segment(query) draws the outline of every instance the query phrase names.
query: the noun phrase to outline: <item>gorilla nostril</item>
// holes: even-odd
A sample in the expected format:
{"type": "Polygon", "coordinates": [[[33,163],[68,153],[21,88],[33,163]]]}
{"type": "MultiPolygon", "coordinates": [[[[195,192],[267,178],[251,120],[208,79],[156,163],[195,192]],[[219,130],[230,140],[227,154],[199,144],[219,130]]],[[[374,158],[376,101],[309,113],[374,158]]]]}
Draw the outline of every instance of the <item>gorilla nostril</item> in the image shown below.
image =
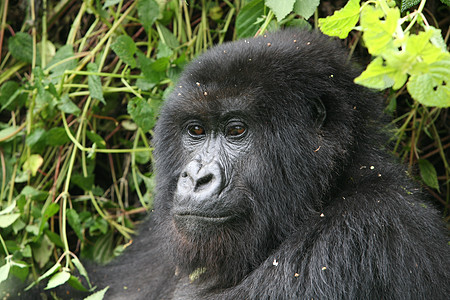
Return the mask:
{"type": "Polygon", "coordinates": [[[208,174],[198,179],[195,187],[195,191],[199,190],[200,189],[203,187],[207,186],[213,179],[213,174],[208,174]]]}
{"type": "Polygon", "coordinates": [[[181,175],[181,177],[186,178],[184,177],[188,177],[188,176],[187,172],[183,172],[181,175]]]}

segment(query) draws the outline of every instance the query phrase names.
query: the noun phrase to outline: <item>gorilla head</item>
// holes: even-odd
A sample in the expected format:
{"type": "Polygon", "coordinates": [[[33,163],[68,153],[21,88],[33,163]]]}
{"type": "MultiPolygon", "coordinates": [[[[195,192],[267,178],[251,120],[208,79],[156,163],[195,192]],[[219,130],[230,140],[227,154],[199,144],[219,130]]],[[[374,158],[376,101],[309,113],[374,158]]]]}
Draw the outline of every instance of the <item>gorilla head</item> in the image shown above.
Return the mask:
{"type": "Polygon", "coordinates": [[[317,214],[326,203],[331,186],[335,185],[352,152],[356,137],[364,133],[366,121],[360,116],[372,114],[365,106],[373,96],[353,83],[354,73],[347,68],[345,51],[341,50],[327,37],[311,33],[294,31],[282,31],[275,34],[218,46],[196,59],[186,70],[162,110],[155,134],[155,151],[158,184],[155,210],[163,227],[160,232],[172,236],[168,241],[169,249],[173,249],[176,264],[188,274],[201,267],[205,278],[213,278],[219,286],[226,287],[235,284],[258,265],[313,214],[317,214]]]}

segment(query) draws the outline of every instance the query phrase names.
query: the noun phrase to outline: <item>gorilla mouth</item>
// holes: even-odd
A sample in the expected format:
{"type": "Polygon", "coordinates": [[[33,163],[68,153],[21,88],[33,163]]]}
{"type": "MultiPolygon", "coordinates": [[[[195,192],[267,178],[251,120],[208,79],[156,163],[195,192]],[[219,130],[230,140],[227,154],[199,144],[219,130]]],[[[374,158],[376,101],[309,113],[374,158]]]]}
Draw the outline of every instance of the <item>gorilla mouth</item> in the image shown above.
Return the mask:
{"type": "Polygon", "coordinates": [[[235,217],[231,215],[217,216],[216,216],[201,214],[189,212],[184,212],[182,213],[176,213],[172,216],[175,220],[179,219],[190,220],[200,222],[223,223],[227,222],[233,218],[235,217]]]}

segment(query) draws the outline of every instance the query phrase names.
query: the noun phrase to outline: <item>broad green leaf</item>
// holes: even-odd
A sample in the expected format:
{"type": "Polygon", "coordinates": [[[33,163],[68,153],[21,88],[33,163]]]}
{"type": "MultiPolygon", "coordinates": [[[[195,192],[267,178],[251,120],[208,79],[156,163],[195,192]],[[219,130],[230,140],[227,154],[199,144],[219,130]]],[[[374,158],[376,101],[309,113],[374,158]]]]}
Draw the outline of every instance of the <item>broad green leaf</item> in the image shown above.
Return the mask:
{"type": "Polygon", "coordinates": [[[48,192],[47,192],[40,190],[37,189],[31,186],[26,186],[22,189],[21,194],[22,195],[23,195],[27,198],[29,197],[33,200],[41,201],[45,200],[48,196],[48,192]]]}
{"type": "Polygon", "coordinates": [[[62,271],[53,275],[50,279],[45,289],[51,289],[55,287],[63,284],[69,280],[70,276],[71,276],[69,272],[63,271],[62,271]]]}
{"type": "MultiPolygon", "coordinates": [[[[33,256],[34,260],[38,263],[39,267],[42,268],[49,262],[50,258],[52,255],[52,251],[54,248],[54,244],[48,239],[47,235],[43,235],[41,241],[41,243],[35,246],[33,246],[33,256]]],[[[39,228],[37,228],[37,231],[39,231],[39,228]]]]}
{"type": "Polygon", "coordinates": [[[50,69],[51,74],[51,78],[54,78],[60,76],[67,70],[72,70],[76,68],[77,64],[76,59],[73,59],[74,55],[73,46],[68,44],[63,46],[58,50],[53,58],[47,67],[47,69],[50,69]]]}
{"type": "Polygon", "coordinates": [[[435,62],[429,65],[429,72],[418,75],[412,75],[408,81],[407,88],[412,97],[420,103],[427,106],[446,107],[450,107],[450,87],[449,83],[450,73],[450,54],[447,59],[435,62]]]}
{"type": "Polygon", "coordinates": [[[94,182],[95,176],[94,174],[90,174],[86,177],[80,174],[73,174],[72,178],[72,182],[85,191],[89,191],[92,189],[94,182]]]}
{"type": "Polygon", "coordinates": [[[45,233],[51,242],[55,244],[57,246],[63,248],[64,246],[64,245],[59,235],[47,229],[43,231],[45,232],[45,233]]]}
{"type": "Polygon", "coordinates": [[[81,240],[83,239],[82,228],[80,219],[78,213],[73,209],[68,209],[66,212],[68,222],[71,227],[75,232],[78,238],[81,240]]]}
{"type": "Polygon", "coordinates": [[[236,32],[237,38],[241,38],[254,36],[257,32],[259,28],[257,21],[264,13],[264,0],[253,0],[245,5],[239,12],[236,18],[236,32]]]}
{"type": "MultiPolygon", "coordinates": [[[[105,9],[111,6],[113,6],[119,3],[122,0],[106,0],[103,6],[103,9],[105,9]]],[[[143,1],[141,0],[138,2],[143,1]]]]}
{"type": "Polygon", "coordinates": [[[39,154],[33,154],[25,161],[22,168],[25,171],[29,171],[33,177],[34,176],[35,176],[38,170],[43,163],[44,160],[43,159],[39,154]]]}
{"type": "Polygon", "coordinates": [[[424,62],[429,64],[439,60],[442,58],[444,51],[441,49],[433,45],[430,41],[431,37],[433,33],[432,31],[428,31],[422,32],[416,35],[412,35],[407,38],[406,43],[405,50],[410,57],[419,62],[424,62]]]}
{"type": "Polygon", "coordinates": [[[22,89],[17,82],[11,81],[7,81],[1,86],[0,91],[0,104],[1,106],[0,111],[6,109],[10,110],[14,110],[21,107],[25,104],[26,100],[26,95],[22,93],[22,89]]]}
{"type": "Polygon", "coordinates": [[[437,173],[433,165],[428,160],[424,159],[419,159],[418,162],[421,176],[425,184],[428,186],[436,189],[439,190],[439,186],[437,178],[437,173]]]}
{"type": "MultiPolygon", "coordinates": [[[[8,39],[8,47],[10,52],[13,57],[21,61],[28,63],[32,63],[33,57],[33,42],[32,37],[28,34],[19,32],[14,36],[8,39]]],[[[40,49],[36,48],[36,65],[40,65],[40,55],[39,50],[40,49]]]]}
{"type": "Polygon", "coordinates": [[[442,31],[432,26],[428,26],[427,28],[426,26],[426,31],[431,31],[432,33],[430,40],[433,45],[439,48],[443,51],[446,51],[446,45],[442,35],[442,31]]]}
{"type": "Polygon", "coordinates": [[[296,0],[293,9],[295,13],[301,16],[305,19],[309,19],[314,13],[320,3],[320,0],[296,0]]]}
{"type": "Polygon", "coordinates": [[[140,68],[145,78],[145,83],[148,84],[152,85],[153,83],[153,86],[160,82],[165,76],[165,70],[162,72],[154,69],[155,60],[154,62],[152,59],[148,58],[142,53],[138,51],[137,54],[137,60],[140,68]]]}
{"type": "Polygon", "coordinates": [[[13,211],[16,206],[16,201],[14,200],[11,204],[2,210],[0,211],[0,215],[4,215],[8,214],[13,211]]]}
{"type": "Polygon", "coordinates": [[[390,8],[385,16],[381,9],[369,5],[364,7],[361,14],[361,25],[363,29],[363,39],[369,52],[373,55],[379,55],[388,50],[394,49],[393,39],[393,35],[397,27],[397,24],[400,17],[400,12],[398,8],[390,8]],[[386,20],[381,20],[382,17],[386,20]]]}
{"type": "Polygon", "coordinates": [[[42,216],[42,218],[40,224],[39,233],[42,233],[47,222],[52,216],[59,212],[60,207],[59,204],[53,202],[47,206],[42,216]]]}
{"type": "MultiPolygon", "coordinates": [[[[42,149],[45,145],[45,135],[46,131],[42,128],[36,128],[32,133],[26,136],[26,145],[27,145],[32,148],[36,147],[37,148],[42,149]]],[[[35,151],[38,152],[40,151],[35,151]]]]}
{"type": "Polygon", "coordinates": [[[160,41],[158,42],[157,51],[157,59],[165,57],[171,57],[173,54],[173,50],[165,44],[160,41]]]}
{"type": "Polygon", "coordinates": [[[76,116],[79,116],[81,112],[80,108],[72,102],[67,94],[63,94],[65,95],[62,95],[60,100],[58,104],[58,108],[65,113],[70,114],[72,114],[76,116]]]}
{"type": "Polygon", "coordinates": [[[137,7],[138,13],[139,18],[143,25],[145,30],[148,32],[149,30],[157,19],[160,14],[160,8],[158,4],[155,0],[139,0],[138,3],[137,7]]]}
{"type": "Polygon", "coordinates": [[[57,263],[54,265],[47,271],[36,280],[36,282],[34,282],[27,287],[26,286],[25,291],[29,290],[32,287],[38,282],[39,282],[44,279],[50,276],[56,272],[56,271],[60,269],[61,265],[60,263],[57,263]]]}
{"type": "Polygon", "coordinates": [[[16,221],[20,216],[20,213],[12,213],[14,214],[2,215],[0,217],[0,228],[6,228],[16,221]]]}
{"type": "MultiPolygon", "coordinates": [[[[97,75],[88,75],[88,83],[90,94],[91,97],[95,99],[99,100],[104,104],[106,104],[103,94],[102,85],[100,77],[97,75]]],[[[87,65],[87,70],[94,73],[98,72],[98,66],[94,63],[92,62],[87,65]]]]}
{"type": "Polygon", "coordinates": [[[91,285],[88,274],[86,270],[79,259],[76,257],[75,256],[72,260],[72,262],[78,270],[81,276],[85,277],[86,281],[87,281],[89,286],[91,287],[91,285]]]}
{"type": "Polygon", "coordinates": [[[391,67],[383,65],[383,60],[381,57],[377,57],[370,63],[364,72],[359,76],[355,79],[355,83],[371,88],[378,89],[383,89],[388,88],[394,85],[393,75],[398,71],[391,67]]]}
{"type": "Polygon", "coordinates": [[[104,299],[104,296],[107,291],[109,288],[109,286],[105,288],[88,296],[89,297],[84,298],[84,300],[100,300],[104,299]]]}
{"type": "Polygon", "coordinates": [[[174,49],[180,46],[180,45],[177,39],[173,33],[167,28],[158,23],[155,25],[157,26],[157,30],[161,39],[161,42],[165,44],[171,48],[172,49],[174,49]]]}
{"type": "Polygon", "coordinates": [[[24,135],[23,134],[23,132],[20,132],[16,133],[19,128],[15,126],[11,126],[4,129],[0,130],[0,139],[2,142],[7,141],[9,141],[16,137],[24,135]],[[16,134],[14,135],[15,132],[16,134]]]}
{"type": "Polygon", "coordinates": [[[421,1],[419,0],[401,0],[401,10],[402,12],[410,8],[415,5],[416,5],[421,1]]]}
{"type": "Polygon", "coordinates": [[[134,58],[134,55],[137,49],[135,44],[132,38],[127,35],[120,35],[116,40],[111,46],[114,52],[118,55],[121,60],[127,64],[132,68],[136,68],[136,62],[134,58]]]}
{"type": "Polygon", "coordinates": [[[448,6],[450,6],[450,0],[442,0],[440,1],[448,6]]]}
{"type": "Polygon", "coordinates": [[[64,128],[60,127],[54,127],[49,130],[45,135],[46,144],[50,146],[60,146],[65,144],[70,141],[70,140],[64,128]]]}
{"type": "Polygon", "coordinates": [[[385,65],[389,67],[390,72],[389,77],[394,80],[393,89],[396,90],[400,89],[405,83],[407,79],[407,74],[411,72],[412,69],[415,65],[415,57],[407,54],[405,51],[391,50],[387,50],[385,55],[385,65]]]}
{"type": "Polygon", "coordinates": [[[156,111],[152,107],[146,100],[139,98],[134,98],[129,101],[127,108],[128,112],[132,118],[136,123],[145,132],[149,131],[154,125],[156,120],[156,111]]]}
{"type": "Polygon", "coordinates": [[[86,131],[86,134],[89,140],[95,144],[97,148],[104,149],[106,148],[106,143],[104,139],[99,135],[92,131],[86,131]]]}
{"type": "MultiPolygon", "coordinates": [[[[297,1],[293,0],[286,0],[282,1],[276,0],[265,0],[265,5],[271,9],[275,15],[278,21],[280,21],[284,19],[292,10],[293,12],[294,3],[297,1]]],[[[309,2],[306,0],[302,1],[305,2],[309,2]]]]}
{"type": "Polygon", "coordinates": [[[8,278],[9,272],[11,265],[8,261],[6,264],[0,267],[0,282],[4,281],[8,278]]]}
{"type": "Polygon", "coordinates": [[[79,278],[75,276],[71,275],[68,281],[67,282],[71,287],[75,289],[80,291],[87,292],[90,290],[88,289],[82,285],[79,278]]]}
{"type": "Polygon", "coordinates": [[[350,0],[341,10],[337,11],[332,15],[325,18],[319,18],[319,27],[324,34],[331,36],[337,36],[342,39],[347,37],[350,31],[354,28],[357,23],[359,19],[360,7],[359,0],[350,0]]]}

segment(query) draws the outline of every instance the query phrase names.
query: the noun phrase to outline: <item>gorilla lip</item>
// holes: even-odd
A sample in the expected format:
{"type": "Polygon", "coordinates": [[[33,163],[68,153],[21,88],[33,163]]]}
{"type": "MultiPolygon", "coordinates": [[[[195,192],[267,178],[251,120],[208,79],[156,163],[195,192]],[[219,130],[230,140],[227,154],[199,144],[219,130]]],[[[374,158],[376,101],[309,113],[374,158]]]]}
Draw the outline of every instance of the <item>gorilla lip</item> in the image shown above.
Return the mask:
{"type": "Polygon", "coordinates": [[[190,212],[180,212],[178,213],[174,213],[173,216],[174,219],[182,219],[187,218],[196,220],[200,221],[213,222],[219,223],[228,221],[234,217],[231,215],[216,216],[201,214],[190,212]]]}

